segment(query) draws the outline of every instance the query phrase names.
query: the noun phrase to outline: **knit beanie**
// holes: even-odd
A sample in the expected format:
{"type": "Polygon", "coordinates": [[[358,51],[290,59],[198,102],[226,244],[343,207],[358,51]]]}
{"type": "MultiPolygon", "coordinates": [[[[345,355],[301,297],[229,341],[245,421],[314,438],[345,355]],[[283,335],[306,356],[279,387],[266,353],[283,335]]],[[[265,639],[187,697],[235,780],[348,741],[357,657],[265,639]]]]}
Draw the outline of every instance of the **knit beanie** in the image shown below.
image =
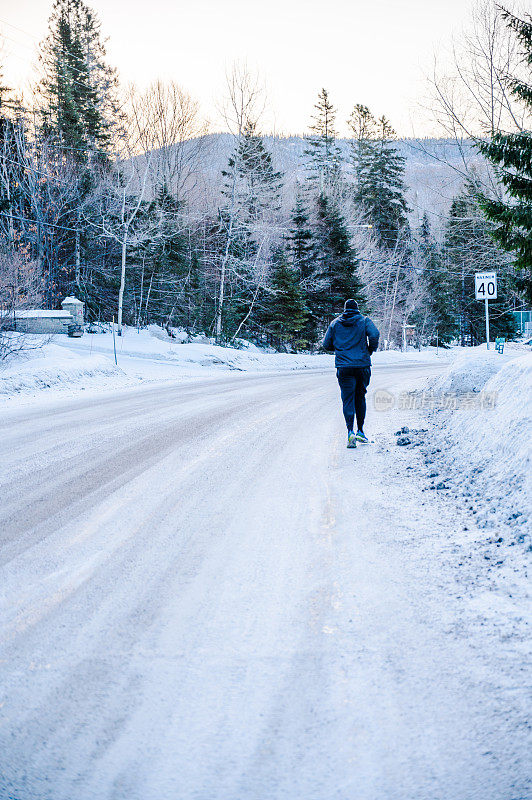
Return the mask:
{"type": "Polygon", "coordinates": [[[358,310],[358,304],[356,300],[352,299],[347,299],[345,302],[344,307],[344,311],[353,311],[358,310]]]}

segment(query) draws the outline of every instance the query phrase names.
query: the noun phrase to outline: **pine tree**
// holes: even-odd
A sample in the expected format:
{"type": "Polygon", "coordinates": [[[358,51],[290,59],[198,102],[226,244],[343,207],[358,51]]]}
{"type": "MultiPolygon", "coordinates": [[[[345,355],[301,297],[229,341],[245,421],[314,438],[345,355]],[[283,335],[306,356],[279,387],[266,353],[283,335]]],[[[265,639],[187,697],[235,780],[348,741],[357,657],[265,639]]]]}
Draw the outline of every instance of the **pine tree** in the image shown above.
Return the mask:
{"type": "Polygon", "coordinates": [[[58,138],[66,150],[77,160],[86,161],[91,153],[103,159],[108,154],[119,114],[114,95],[117,83],[115,72],[105,63],[105,50],[100,31],[100,24],[93,11],[80,0],[55,0],[49,23],[50,31],[42,47],[41,60],[44,70],[44,77],[41,84],[43,134],[58,138]]]}
{"type": "Polygon", "coordinates": [[[421,241],[426,245],[430,245],[433,241],[432,233],[430,223],[426,210],[423,215],[422,221],[419,230],[419,236],[421,241]]]}
{"type": "MultiPolygon", "coordinates": [[[[507,200],[495,200],[484,197],[481,204],[485,214],[493,224],[492,234],[497,242],[507,251],[515,254],[515,265],[519,271],[518,288],[523,291],[532,303],[532,131],[523,130],[516,133],[493,132],[490,140],[479,144],[480,150],[486,158],[494,164],[508,196],[507,200]]],[[[503,15],[509,26],[514,31],[523,50],[524,62],[528,67],[532,77],[532,16],[528,15],[526,19],[521,19],[504,10],[503,15]]],[[[532,113],[532,79],[529,83],[514,77],[510,82],[510,88],[513,95],[522,101],[528,113],[532,113]]]]}
{"type": "Polygon", "coordinates": [[[324,195],[318,197],[316,241],[317,268],[313,276],[313,287],[309,296],[310,307],[318,328],[323,328],[342,308],[344,301],[348,298],[355,298],[362,307],[365,300],[362,286],[357,276],[358,257],[351,244],[344,219],[336,204],[324,195]]]}
{"type": "Polygon", "coordinates": [[[454,273],[453,283],[455,314],[459,321],[460,331],[460,344],[465,345],[475,345],[484,341],[484,305],[475,299],[474,284],[474,272],[486,270],[495,270],[498,274],[498,299],[490,302],[490,329],[493,336],[503,336],[508,339],[515,335],[515,323],[512,314],[507,310],[510,288],[508,256],[498,248],[491,234],[492,225],[483,215],[478,203],[479,191],[478,184],[473,180],[468,183],[460,195],[453,200],[449,213],[444,240],[443,257],[449,271],[454,273]]]}
{"type": "Polygon", "coordinates": [[[288,266],[285,261],[281,259],[275,264],[271,280],[272,299],[268,302],[268,323],[273,332],[283,341],[287,341],[297,348],[307,343],[305,333],[308,320],[308,313],[297,273],[288,266]]]}
{"type": "Polygon", "coordinates": [[[307,145],[303,155],[307,158],[306,166],[310,187],[319,193],[329,194],[338,190],[341,171],[341,152],[336,142],[337,134],[335,127],[336,110],[330,101],[327,90],[323,88],[318,96],[318,101],[315,105],[316,113],[313,117],[313,123],[310,127],[311,132],[310,136],[306,137],[307,145]]]}
{"type": "MultiPolygon", "coordinates": [[[[9,89],[3,85],[3,77],[0,69],[0,188],[0,211],[3,215],[14,208],[13,194],[19,184],[14,167],[17,167],[16,151],[13,138],[13,125],[8,112],[13,108],[9,96],[9,89]]],[[[0,216],[0,230],[7,226],[6,220],[0,216]]]]}
{"type": "Polygon", "coordinates": [[[440,250],[432,234],[428,217],[425,211],[419,231],[418,237],[423,258],[428,298],[428,329],[426,333],[432,345],[438,342],[445,345],[455,340],[458,328],[455,311],[455,300],[457,292],[457,284],[456,277],[450,272],[441,255],[440,250]]]}
{"type": "MultiPolygon", "coordinates": [[[[81,223],[80,207],[94,188],[96,181],[96,168],[110,170],[113,137],[121,119],[116,98],[117,79],[115,73],[106,63],[99,22],[93,11],[81,0],[54,0],[48,35],[41,47],[41,61],[44,75],[39,87],[41,125],[37,144],[45,169],[51,164],[53,174],[58,172],[61,164],[68,173],[71,190],[68,199],[61,198],[61,225],[71,230],[53,259],[47,258],[48,303],[54,308],[61,295],[74,291],[82,296],[89,308],[99,300],[90,297],[91,288],[85,275],[88,254],[92,247],[90,233],[81,223]]],[[[52,189],[58,195],[59,186],[52,189]]]]}
{"type": "Polygon", "coordinates": [[[237,146],[236,152],[230,157],[227,170],[221,171],[225,181],[223,192],[225,197],[229,198],[233,190],[233,182],[236,177],[236,201],[240,207],[240,218],[243,223],[250,224],[256,224],[267,210],[269,214],[278,212],[280,208],[280,195],[282,187],[282,178],[281,173],[274,170],[271,154],[266,147],[262,138],[257,132],[255,123],[247,121],[237,146]]]}
{"type": "Polygon", "coordinates": [[[355,145],[355,172],[357,180],[355,200],[365,208],[367,221],[374,227],[379,245],[389,249],[394,247],[402,230],[408,226],[407,216],[408,210],[405,198],[405,185],[404,181],[405,159],[393,144],[395,133],[387,119],[383,117],[374,122],[368,109],[359,106],[358,119],[360,120],[359,129],[365,134],[355,145]]]}
{"type": "MultiPolygon", "coordinates": [[[[31,214],[31,198],[24,192],[26,157],[30,148],[27,132],[26,122],[20,105],[20,101],[13,97],[10,89],[3,85],[3,76],[0,68],[0,209],[3,213],[10,212],[14,215],[31,214]]],[[[10,229],[12,238],[13,231],[20,228],[20,221],[10,216],[9,220],[0,218],[0,229],[10,229]]]]}
{"type": "Polygon", "coordinates": [[[309,222],[309,218],[302,198],[299,194],[296,199],[296,203],[291,216],[291,225],[290,230],[286,238],[287,245],[287,249],[290,261],[294,268],[298,270],[302,280],[305,281],[311,274],[315,266],[313,234],[309,222]]]}
{"type": "Polygon", "coordinates": [[[220,310],[222,306],[219,301],[216,325],[217,337],[222,336],[222,327],[226,335],[234,335],[244,319],[250,319],[252,309],[260,305],[258,296],[263,293],[257,283],[257,274],[265,274],[268,247],[265,241],[269,236],[269,227],[279,218],[281,199],[282,175],[274,169],[271,155],[257,131],[255,123],[246,120],[235,149],[229,160],[227,169],[222,172],[224,183],[222,194],[226,203],[220,211],[220,230],[224,233],[220,255],[223,271],[223,315],[220,310]]]}
{"type": "Polygon", "coordinates": [[[204,289],[200,267],[200,260],[197,252],[194,248],[190,254],[190,260],[188,273],[188,277],[185,288],[185,301],[186,311],[184,320],[184,324],[187,330],[191,331],[200,330],[204,328],[206,321],[204,305],[204,289]]]}
{"type": "Polygon", "coordinates": [[[353,138],[351,142],[352,159],[354,168],[356,187],[360,186],[362,179],[362,175],[366,171],[371,159],[374,149],[374,143],[377,136],[377,123],[373,115],[367,106],[356,104],[348,121],[348,124],[353,134],[353,138]]]}
{"type": "Polygon", "coordinates": [[[141,244],[136,255],[136,261],[144,264],[146,285],[149,286],[149,298],[152,306],[146,300],[145,309],[145,323],[150,321],[169,325],[185,321],[189,311],[186,293],[186,286],[188,279],[188,269],[185,244],[182,233],[176,223],[179,205],[164,183],[155,193],[155,199],[145,207],[144,214],[139,219],[138,224],[148,227],[153,231],[141,244]]]}

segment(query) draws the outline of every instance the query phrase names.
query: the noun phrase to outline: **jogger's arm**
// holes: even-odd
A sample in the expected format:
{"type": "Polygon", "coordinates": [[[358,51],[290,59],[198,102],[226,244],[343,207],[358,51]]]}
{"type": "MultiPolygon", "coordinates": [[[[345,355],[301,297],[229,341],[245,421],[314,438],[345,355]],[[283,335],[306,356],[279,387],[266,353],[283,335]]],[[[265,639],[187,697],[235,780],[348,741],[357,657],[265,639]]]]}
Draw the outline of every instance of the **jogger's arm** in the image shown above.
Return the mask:
{"type": "Polygon", "coordinates": [[[325,336],[322,342],[322,348],[327,351],[334,351],[333,325],[331,324],[328,328],[325,336]]]}
{"type": "Polygon", "coordinates": [[[366,327],[366,334],[368,341],[368,347],[370,355],[378,349],[379,339],[380,334],[379,331],[372,321],[367,317],[365,321],[366,327]]]}

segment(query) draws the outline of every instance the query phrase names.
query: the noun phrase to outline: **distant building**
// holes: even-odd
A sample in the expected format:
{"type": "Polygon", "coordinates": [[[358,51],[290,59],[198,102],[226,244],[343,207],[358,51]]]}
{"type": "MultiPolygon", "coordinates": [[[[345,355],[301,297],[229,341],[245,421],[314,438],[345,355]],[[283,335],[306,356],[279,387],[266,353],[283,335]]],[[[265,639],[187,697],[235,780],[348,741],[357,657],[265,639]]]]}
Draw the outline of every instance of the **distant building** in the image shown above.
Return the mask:
{"type": "Polygon", "coordinates": [[[524,336],[528,338],[532,336],[532,310],[524,310],[522,311],[512,312],[514,317],[517,329],[524,336]]]}
{"type": "Polygon", "coordinates": [[[62,302],[62,310],[27,309],[15,311],[4,323],[3,327],[25,333],[38,334],[66,334],[72,336],[81,336],[83,332],[84,310],[84,303],[73,297],[67,297],[62,302]]]}
{"type": "Polygon", "coordinates": [[[402,328],[402,350],[406,350],[407,346],[415,344],[416,326],[414,325],[408,325],[403,323],[402,328]]]}
{"type": "Polygon", "coordinates": [[[404,333],[407,345],[412,345],[415,341],[416,329],[416,325],[404,325],[404,333]]]}

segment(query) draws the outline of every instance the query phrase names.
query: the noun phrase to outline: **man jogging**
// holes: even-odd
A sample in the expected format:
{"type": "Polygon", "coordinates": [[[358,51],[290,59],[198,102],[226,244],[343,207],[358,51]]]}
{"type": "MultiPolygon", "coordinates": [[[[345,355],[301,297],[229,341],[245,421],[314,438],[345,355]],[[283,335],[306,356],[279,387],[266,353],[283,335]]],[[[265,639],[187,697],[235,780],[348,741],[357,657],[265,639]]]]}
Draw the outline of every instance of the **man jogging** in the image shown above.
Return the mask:
{"type": "Polygon", "coordinates": [[[323,349],[335,352],[335,365],[337,369],[337,377],[340,387],[343,406],[343,412],[348,432],[347,448],[355,448],[358,442],[369,443],[363,431],[366,409],[365,394],[370,381],[371,371],[371,354],[377,349],[379,340],[379,331],[371,320],[360,313],[357,302],[353,299],[347,299],[344,305],[344,312],[331,323],[327,331],[322,344],[323,349]],[[354,420],[356,414],[357,434],[354,433],[354,420]]]}

